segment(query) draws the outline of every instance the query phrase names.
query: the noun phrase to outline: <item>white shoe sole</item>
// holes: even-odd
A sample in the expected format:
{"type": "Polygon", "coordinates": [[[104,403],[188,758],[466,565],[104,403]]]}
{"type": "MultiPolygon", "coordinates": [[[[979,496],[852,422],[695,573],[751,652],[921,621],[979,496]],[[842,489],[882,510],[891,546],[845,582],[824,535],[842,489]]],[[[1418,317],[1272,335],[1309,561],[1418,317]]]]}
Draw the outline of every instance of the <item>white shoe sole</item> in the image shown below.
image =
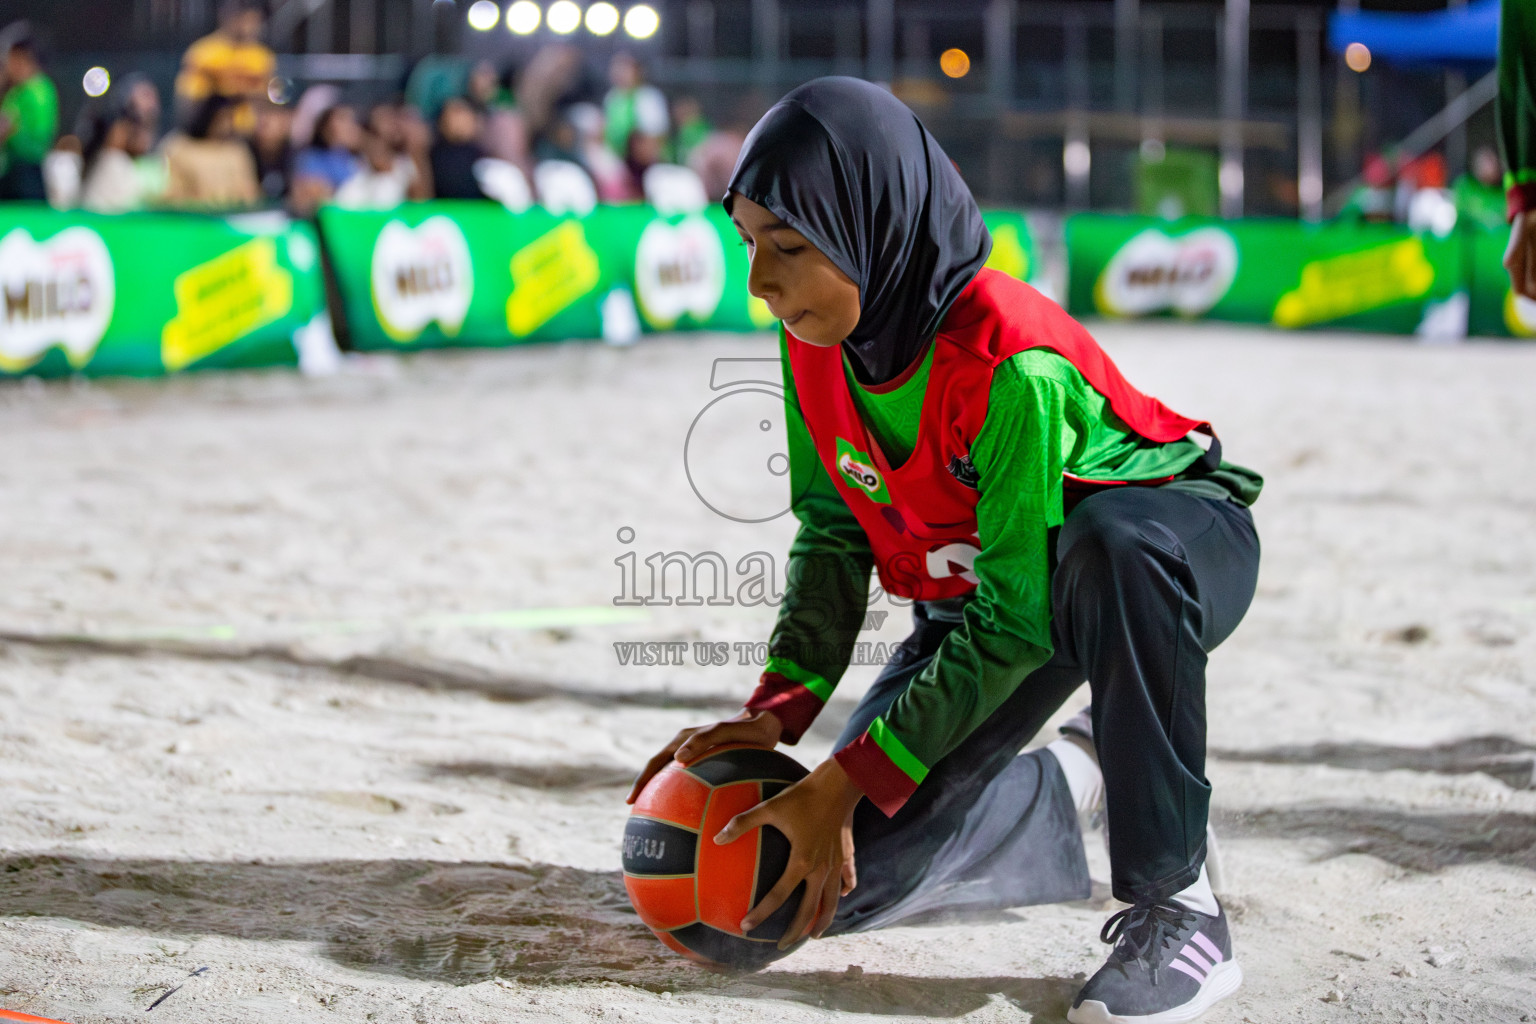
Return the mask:
{"type": "Polygon", "coordinates": [[[1068,1011],[1067,1020],[1072,1024],[1186,1024],[1198,1018],[1218,1001],[1230,995],[1240,987],[1243,975],[1237,961],[1229,959],[1214,966],[1195,998],[1186,1003],[1162,1012],[1148,1015],[1118,1015],[1111,1013],[1104,1003],[1097,1000],[1088,1000],[1068,1011]]]}

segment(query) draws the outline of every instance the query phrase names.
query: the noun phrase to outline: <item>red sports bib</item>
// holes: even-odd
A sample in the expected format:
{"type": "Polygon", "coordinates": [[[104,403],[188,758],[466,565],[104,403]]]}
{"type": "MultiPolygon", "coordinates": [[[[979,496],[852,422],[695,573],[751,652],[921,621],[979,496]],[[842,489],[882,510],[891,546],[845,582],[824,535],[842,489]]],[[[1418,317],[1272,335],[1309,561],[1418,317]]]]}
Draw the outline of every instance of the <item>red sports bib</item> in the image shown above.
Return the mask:
{"type": "MultiPolygon", "coordinates": [[[[970,448],[985,419],[993,373],[998,365],[1019,351],[1044,347],[1066,358],[1134,432],[1158,444],[1180,440],[1192,431],[1211,433],[1209,424],[1184,417],[1131,386],[1086,330],[1054,303],[1029,286],[998,271],[983,269],[953,304],[935,338],[932,363],[913,453],[900,467],[893,467],[867,430],[850,393],[840,346],[818,347],[788,334],[790,363],[805,422],[825,467],[868,536],[882,585],[891,594],[918,600],[936,600],[968,594],[978,583],[972,567],[979,550],[976,472],[970,461],[970,448]]],[[[1115,487],[1117,481],[1080,481],[1069,477],[1068,483],[1115,487]]]]}

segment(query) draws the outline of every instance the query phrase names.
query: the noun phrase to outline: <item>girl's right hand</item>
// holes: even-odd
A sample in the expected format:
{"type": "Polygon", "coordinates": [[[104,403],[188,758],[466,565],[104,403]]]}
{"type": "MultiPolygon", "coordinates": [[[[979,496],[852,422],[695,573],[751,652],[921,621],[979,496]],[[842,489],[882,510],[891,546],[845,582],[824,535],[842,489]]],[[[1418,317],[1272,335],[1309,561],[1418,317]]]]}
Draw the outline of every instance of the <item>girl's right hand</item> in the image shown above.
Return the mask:
{"type": "Polygon", "coordinates": [[[783,730],[782,722],[769,711],[754,712],[745,710],[733,718],[704,726],[684,729],[656,755],[650,759],[636,780],[625,802],[632,805],[652,777],[673,760],[688,763],[718,746],[729,744],[743,744],[771,748],[777,745],[783,730]]]}

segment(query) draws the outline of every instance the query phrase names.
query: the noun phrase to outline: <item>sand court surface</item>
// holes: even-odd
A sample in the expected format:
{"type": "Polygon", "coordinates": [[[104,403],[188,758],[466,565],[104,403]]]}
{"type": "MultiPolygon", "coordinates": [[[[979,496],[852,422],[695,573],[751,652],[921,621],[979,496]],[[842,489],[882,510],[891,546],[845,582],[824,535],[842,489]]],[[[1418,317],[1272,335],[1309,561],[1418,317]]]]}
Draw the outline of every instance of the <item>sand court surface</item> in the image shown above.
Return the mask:
{"type": "MultiPolygon", "coordinates": [[[[78,1022],[409,1022],[1062,1021],[1078,985],[1104,958],[1097,930],[1116,906],[1102,884],[1089,900],[816,942],[755,976],[706,972],[665,951],[630,911],[617,868],[625,789],[637,768],[679,728],[731,713],[751,689],[774,612],[753,590],[779,569],[793,530],[773,461],[784,426],[769,372],[772,337],[651,337],[630,350],[583,344],[367,359],[328,379],[276,371],[0,387],[0,522],[0,1007],[78,1022]],[[682,563],[702,564],[697,605],[682,584],[682,563]]],[[[1256,514],[1265,557],[1255,606],[1209,667],[1210,775],[1242,987],[1208,1021],[1536,1021],[1536,345],[1477,343],[1440,347],[1393,339],[1165,323],[1092,327],[1137,385],[1217,424],[1229,457],[1267,476],[1256,514]]],[[[876,666],[853,668],[795,757],[819,761],[876,666]]],[[[877,601],[866,632],[872,651],[905,635],[908,610],[877,601]]],[[[1102,878],[1102,837],[1087,837],[1102,878]]]]}

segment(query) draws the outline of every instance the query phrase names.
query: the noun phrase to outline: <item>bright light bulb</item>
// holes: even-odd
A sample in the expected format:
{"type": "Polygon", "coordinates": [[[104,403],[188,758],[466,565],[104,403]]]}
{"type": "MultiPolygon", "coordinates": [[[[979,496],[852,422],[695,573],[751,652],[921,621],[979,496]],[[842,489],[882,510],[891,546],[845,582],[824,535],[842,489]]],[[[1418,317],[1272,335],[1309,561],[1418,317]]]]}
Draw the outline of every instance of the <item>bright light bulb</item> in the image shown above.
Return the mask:
{"type": "Polygon", "coordinates": [[[1352,42],[1346,47],[1344,56],[1346,65],[1352,70],[1358,73],[1363,73],[1370,67],[1372,58],[1371,52],[1365,44],[1357,42],[1352,42]]]}
{"type": "Polygon", "coordinates": [[[527,35],[536,31],[541,21],[542,13],[539,5],[531,0],[518,0],[508,8],[506,15],[506,23],[509,30],[515,34],[527,35]]]}
{"type": "Polygon", "coordinates": [[[970,58],[966,52],[957,48],[952,48],[945,51],[940,58],[940,66],[943,73],[948,77],[957,79],[963,77],[969,72],[971,65],[970,58]]]}
{"type": "Polygon", "coordinates": [[[653,7],[645,4],[640,4],[629,9],[625,14],[623,20],[624,31],[634,39],[646,39],[655,34],[659,27],[659,16],[653,7]]]}
{"type": "Polygon", "coordinates": [[[581,23],[582,15],[580,7],[571,0],[558,0],[548,8],[546,19],[549,28],[557,34],[568,34],[576,30],[581,23]]]}
{"type": "Polygon", "coordinates": [[[470,27],[478,31],[487,31],[494,27],[500,19],[500,10],[494,0],[478,0],[469,7],[467,14],[467,20],[470,27]]]}
{"type": "Polygon", "coordinates": [[[606,2],[597,2],[588,7],[585,16],[585,24],[589,32],[598,36],[605,36],[613,32],[619,26],[620,16],[618,10],[613,4],[606,2]]]}
{"type": "Polygon", "coordinates": [[[110,75],[106,68],[97,66],[89,69],[84,75],[82,84],[85,92],[89,97],[96,98],[102,96],[109,90],[111,83],[110,75]]]}

